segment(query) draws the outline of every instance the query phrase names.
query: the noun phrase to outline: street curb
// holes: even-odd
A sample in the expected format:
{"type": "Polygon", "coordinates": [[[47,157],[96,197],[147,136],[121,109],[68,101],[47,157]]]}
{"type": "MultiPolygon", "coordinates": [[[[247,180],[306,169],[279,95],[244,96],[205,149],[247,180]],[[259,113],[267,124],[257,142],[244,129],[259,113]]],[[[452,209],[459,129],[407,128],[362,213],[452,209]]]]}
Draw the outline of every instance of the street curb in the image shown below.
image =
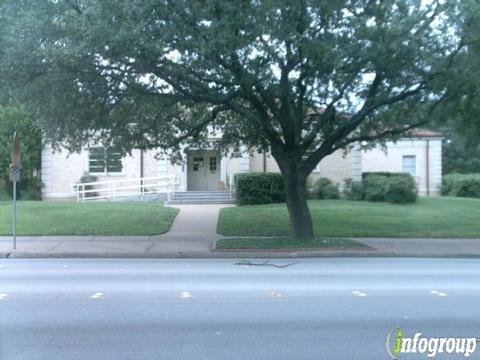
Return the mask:
{"type": "MultiPolygon", "coordinates": [[[[212,241],[210,248],[211,252],[230,253],[276,253],[292,254],[305,253],[318,253],[322,254],[327,253],[362,253],[364,254],[369,253],[375,255],[379,251],[372,246],[361,243],[366,247],[362,248],[344,248],[346,249],[338,248],[294,248],[272,249],[251,249],[247,248],[243,249],[218,249],[217,246],[218,241],[226,239],[223,237],[212,241]]],[[[267,237],[270,238],[275,238],[273,237],[267,237]]]]}
{"type": "Polygon", "coordinates": [[[340,258],[344,257],[355,258],[470,258],[479,259],[480,255],[462,254],[418,254],[408,253],[402,254],[390,252],[330,251],[279,252],[271,252],[258,251],[254,252],[226,251],[220,251],[219,250],[209,253],[191,253],[187,252],[181,253],[166,253],[134,254],[84,253],[61,253],[53,254],[22,252],[13,252],[9,254],[2,254],[8,259],[51,259],[74,258],[135,259],[210,259],[232,258],[234,259],[243,258],[327,258],[340,258]]]}

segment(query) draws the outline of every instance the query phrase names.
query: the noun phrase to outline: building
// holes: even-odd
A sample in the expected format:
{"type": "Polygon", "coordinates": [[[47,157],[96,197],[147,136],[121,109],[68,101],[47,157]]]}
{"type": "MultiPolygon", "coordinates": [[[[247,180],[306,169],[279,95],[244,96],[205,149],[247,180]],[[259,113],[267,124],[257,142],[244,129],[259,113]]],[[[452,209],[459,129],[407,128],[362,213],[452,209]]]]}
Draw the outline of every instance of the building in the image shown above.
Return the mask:
{"type": "MultiPolygon", "coordinates": [[[[225,156],[213,148],[193,149],[185,148],[186,163],[173,166],[167,158],[157,158],[155,151],[134,150],[131,155],[123,157],[114,151],[100,146],[85,147],[80,153],[53,152],[50,146],[45,146],[42,155],[42,179],[44,183],[43,194],[44,199],[64,199],[76,197],[72,190],[72,185],[76,184],[84,174],[95,175],[98,180],[113,183],[121,180],[138,182],[140,178],[148,179],[152,178],[157,179],[172,176],[176,179],[174,186],[175,191],[215,191],[228,190],[234,174],[241,172],[279,172],[278,165],[269,153],[253,153],[243,152],[240,157],[225,156]]],[[[321,161],[311,175],[313,179],[320,177],[328,177],[341,187],[345,179],[361,180],[363,172],[381,171],[396,172],[407,172],[413,175],[417,182],[420,195],[437,195],[441,184],[442,166],[442,138],[440,133],[419,129],[411,133],[410,137],[386,144],[386,149],[376,148],[366,151],[362,150],[357,146],[349,152],[337,151],[321,161]]]]}

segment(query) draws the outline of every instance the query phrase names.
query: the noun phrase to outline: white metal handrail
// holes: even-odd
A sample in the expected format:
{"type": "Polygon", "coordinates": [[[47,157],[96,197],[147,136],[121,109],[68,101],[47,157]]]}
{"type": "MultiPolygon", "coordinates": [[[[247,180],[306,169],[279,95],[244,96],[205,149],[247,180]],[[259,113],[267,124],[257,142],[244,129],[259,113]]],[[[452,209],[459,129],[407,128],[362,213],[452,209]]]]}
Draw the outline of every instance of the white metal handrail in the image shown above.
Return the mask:
{"type": "Polygon", "coordinates": [[[177,189],[180,183],[179,176],[175,175],[163,175],[165,176],[122,179],[73,184],[72,187],[72,192],[76,194],[77,201],[95,200],[102,199],[111,199],[128,196],[142,196],[148,194],[166,194],[169,201],[177,189]]]}

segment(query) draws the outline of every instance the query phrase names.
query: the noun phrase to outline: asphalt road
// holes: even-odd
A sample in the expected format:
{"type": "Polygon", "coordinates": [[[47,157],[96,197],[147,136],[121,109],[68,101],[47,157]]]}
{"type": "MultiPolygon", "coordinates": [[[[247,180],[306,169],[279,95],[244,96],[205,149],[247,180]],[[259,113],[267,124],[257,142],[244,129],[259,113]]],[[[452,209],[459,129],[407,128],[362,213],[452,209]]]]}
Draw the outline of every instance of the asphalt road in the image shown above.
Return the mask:
{"type": "MultiPolygon", "coordinates": [[[[69,359],[289,359],[387,359],[385,340],[387,333],[396,326],[402,327],[407,336],[421,331],[425,336],[480,337],[480,259],[432,259],[330,258],[326,259],[299,259],[297,264],[286,268],[234,265],[235,260],[224,259],[132,260],[84,260],[80,259],[26,260],[0,260],[0,360],[69,359]]],[[[293,260],[275,259],[271,263],[286,264],[293,260]]],[[[402,355],[402,359],[428,357],[418,356],[402,355]]],[[[457,354],[440,358],[464,358],[457,354]]],[[[480,358],[480,350],[470,358],[480,358]]]]}

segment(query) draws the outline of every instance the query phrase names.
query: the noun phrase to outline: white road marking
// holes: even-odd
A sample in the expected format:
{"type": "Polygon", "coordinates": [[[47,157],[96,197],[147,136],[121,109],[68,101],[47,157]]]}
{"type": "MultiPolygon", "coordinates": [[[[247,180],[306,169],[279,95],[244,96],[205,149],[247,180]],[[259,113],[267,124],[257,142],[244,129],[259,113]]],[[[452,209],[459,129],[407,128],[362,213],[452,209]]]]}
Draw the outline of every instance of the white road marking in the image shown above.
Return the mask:
{"type": "Polygon", "coordinates": [[[354,291],[352,291],[352,293],[354,296],[365,297],[367,296],[367,294],[356,290],[354,291]]]}
{"type": "Polygon", "coordinates": [[[7,296],[8,298],[8,294],[4,293],[0,293],[0,300],[2,300],[6,298],[7,296]]]}
{"type": "Polygon", "coordinates": [[[89,297],[91,298],[89,299],[100,299],[104,297],[104,294],[101,292],[97,292],[95,293],[89,297]]]}
{"type": "Polygon", "coordinates": [[[193,296],[187,291],[183,291],[185,292],[181,292],[181,297],[184,299],[190,298],[193,296]]]}
{"type": "Polygon", "coordinates": [[[279,298],[283,296],[279,293],[280,292],[275,291],[272,291],[270,295],[271,295],[272,298],[279,298]]]}

